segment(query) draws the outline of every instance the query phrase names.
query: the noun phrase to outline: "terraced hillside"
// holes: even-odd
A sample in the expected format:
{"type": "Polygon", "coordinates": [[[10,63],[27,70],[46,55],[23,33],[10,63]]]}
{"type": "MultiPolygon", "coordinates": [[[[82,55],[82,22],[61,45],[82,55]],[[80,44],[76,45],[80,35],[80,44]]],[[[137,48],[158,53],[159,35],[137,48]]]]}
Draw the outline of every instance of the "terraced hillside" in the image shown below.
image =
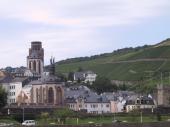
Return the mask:
{"type": "Polygon", "coordinates": [[[152,46],[144,46],[141,48],[137,48],[126,50],[122,50],[119,52],[108,53],[100,56],[101,57],[92,57],[87,59],[87,60],[82,58],[76,59],[71,59],[59,62],[58,63],[56,67],[57,72],[58,71],[66,74],[72,71],[77,71],[79,67],[81,67],[87,70],[92,70],[98,74],[99,75],[105,76],[112,80],[131,81],[139,81],[140,79],[144,79],[149,77],[152,72],[153,77],[158,77],[160,74],[160,72],[170,72],[170,41],[168,38],[167,40],[152,46]]]}

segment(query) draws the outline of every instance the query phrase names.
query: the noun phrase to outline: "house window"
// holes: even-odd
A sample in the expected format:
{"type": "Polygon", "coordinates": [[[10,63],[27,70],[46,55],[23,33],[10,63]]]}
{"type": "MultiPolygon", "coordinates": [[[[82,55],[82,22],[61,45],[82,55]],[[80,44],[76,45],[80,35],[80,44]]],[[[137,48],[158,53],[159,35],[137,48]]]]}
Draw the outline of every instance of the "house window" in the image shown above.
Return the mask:
{"type": "Polygon", "coordinates": [[[136,103],[139,104],[140,104],[140,100],[137,100],[136,103]]]}
{"type": "Polygon", "coordinates": [[[109,106],[110,108],[109,104],[106,104],[107,109],[109,106]]]}

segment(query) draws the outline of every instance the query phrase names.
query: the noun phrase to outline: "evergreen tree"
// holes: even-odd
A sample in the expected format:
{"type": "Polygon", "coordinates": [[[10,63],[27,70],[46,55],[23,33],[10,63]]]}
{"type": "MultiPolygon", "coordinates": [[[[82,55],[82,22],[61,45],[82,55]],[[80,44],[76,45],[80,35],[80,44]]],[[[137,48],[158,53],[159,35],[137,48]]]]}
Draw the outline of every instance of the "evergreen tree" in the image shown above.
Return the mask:
{"type": "Polygon", "coordinates": [[[5,90],[5,89],[2,88],[2,85],[0,85],[0,109],[4,107],[6,105],[7,101],[7,94],[5,90]]]}

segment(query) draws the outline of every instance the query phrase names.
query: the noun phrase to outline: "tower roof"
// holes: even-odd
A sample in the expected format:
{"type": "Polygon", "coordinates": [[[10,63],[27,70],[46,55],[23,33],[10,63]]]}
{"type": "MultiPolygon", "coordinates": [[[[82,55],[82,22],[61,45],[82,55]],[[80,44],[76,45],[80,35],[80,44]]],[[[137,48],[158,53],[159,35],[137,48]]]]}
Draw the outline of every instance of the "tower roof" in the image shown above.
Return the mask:
{"type": "Polygon", "coordinates": [[[38,41],[35,41],[31,42],[31,44],[42,44],[42,42],[38,41]]]}

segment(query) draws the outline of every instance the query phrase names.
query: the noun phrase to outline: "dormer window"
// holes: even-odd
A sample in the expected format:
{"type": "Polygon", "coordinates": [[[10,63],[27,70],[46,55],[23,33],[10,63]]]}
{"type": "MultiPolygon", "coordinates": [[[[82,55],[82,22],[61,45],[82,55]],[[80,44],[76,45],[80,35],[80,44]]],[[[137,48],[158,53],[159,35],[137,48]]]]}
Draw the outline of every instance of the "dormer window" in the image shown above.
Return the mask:
{"type": "Polygon", "coordinates": [[[140,100],[137,100],[136,103],[139,104],[140,104],[140,100]]]}

